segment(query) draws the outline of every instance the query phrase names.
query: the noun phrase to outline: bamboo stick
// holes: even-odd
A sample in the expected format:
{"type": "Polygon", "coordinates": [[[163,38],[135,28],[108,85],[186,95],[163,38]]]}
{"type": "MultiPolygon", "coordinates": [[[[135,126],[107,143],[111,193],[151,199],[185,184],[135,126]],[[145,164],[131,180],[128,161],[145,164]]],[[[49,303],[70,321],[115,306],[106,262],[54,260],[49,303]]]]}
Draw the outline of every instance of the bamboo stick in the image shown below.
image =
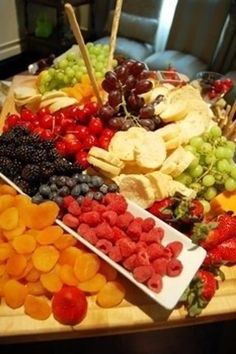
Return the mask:
{"type": "Polygon", "coordinates": [[[116,45],[117,34],[119,25],[121,12],[122,8],[123,0],[117,0],[113,18],[111,34],[110,38],[109,49],[109,54],[107,71],[108,71],[112,69],[112,63],[115,49],[116,45]]]}
{"type": "Polygon", "coordinates": [[[102,104],[102,100],[100,96],[98,87],[94,74],[92,66],[90,60],[88,51],[86,46],[85,45],[83,37],[78,23],[75,14],[73,7],[69,3],[65,3],[65,11],[67,15],[71,28],[71,29],[78,44],[80,49],[81,54],[84,60],[85,64],[91,83],[98,102],[100,104],[102,104]]]}

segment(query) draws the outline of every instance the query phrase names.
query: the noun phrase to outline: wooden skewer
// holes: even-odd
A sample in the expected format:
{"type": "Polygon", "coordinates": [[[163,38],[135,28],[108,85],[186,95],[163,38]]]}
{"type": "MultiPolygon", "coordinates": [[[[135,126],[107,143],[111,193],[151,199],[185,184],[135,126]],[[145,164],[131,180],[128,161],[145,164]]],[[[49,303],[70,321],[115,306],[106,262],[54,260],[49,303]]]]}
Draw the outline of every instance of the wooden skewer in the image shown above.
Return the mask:
{"type": "Polygon", "coordinates": [[[236,113],[236,99],[233,104],[229,113],[229,121],[233,121],[234,116],[236,113]]]}
{"type": "Polygon", "coordinates": [[[78,44],[80,49],[81,54],[84,60],[87,71],[95,94],[97,98],[99,104],[102,104],[102,102],[97,84],[93,71],[88,52],[87,48],[85,45],[83,37],[78,23],[75,14],[73,7],[69,3],[65,3],[65,11],[67,15],[71,28],[71,29],[78,44]]]}
{"type": "Polygon", "coordinates": [[[109,49],[109,54],[107,71],[108,71],[112,69],[112,64],[114,52],[115,51],[117,35],[119,24],[123,0],[117,0],[113,18],[111,34],[110,38],[109,49]]]}

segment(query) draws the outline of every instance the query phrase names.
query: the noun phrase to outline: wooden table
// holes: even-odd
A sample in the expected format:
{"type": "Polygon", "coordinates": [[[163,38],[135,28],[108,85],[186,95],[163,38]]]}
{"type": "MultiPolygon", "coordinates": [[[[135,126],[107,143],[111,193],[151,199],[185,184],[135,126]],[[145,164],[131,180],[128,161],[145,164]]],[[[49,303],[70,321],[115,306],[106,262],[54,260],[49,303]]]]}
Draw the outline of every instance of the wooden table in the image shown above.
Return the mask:
{"type": "MultiPolygon", "coordinates": [[[[74,327],[64,326],[55,321],[52,316],[46,321],[37,321],[32,319],[24,314],[23,309],[12,310],[2,303],[0,307],[0,342],[26,340],[39,340],[57,338],[65,338],[93,336],[113,334],[143,330],[159,329],[177,326],[184,326],[215,321],[232,319],[236,318],[236,266],[232,267],[221,267],[226,276],[225,282],[219,281],[219,287],[215,296],[198,318],[186,318],[186,312],[182,306],[172,311],[168,311],[158,305],[135,287],[125,280],[125,285],[127,289],[127,296],[120,306],[110,309],[103,309],[97,306],[92,299],[89,302],[89,308],[88,313],[84,321],[80,324],[74,327]]],[[[14,108],[12,104],[12,88],[2,112],[0,123],[0,130],[5,116],[8,112],[13,112],[14,108]]],[[[17,85],[22,81],[22,77],[15,77],[13,86],[17,85]]],[[[24,85],[30,82],[28,77],[24,85]]]]}

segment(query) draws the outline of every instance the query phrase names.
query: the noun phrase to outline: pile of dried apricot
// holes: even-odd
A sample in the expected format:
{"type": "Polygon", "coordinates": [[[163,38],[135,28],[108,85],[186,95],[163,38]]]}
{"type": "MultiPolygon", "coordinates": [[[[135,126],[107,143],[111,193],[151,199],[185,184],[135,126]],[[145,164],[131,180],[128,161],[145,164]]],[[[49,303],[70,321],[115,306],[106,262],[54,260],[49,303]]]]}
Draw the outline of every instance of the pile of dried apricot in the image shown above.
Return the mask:
{"type": "Polygon", "coordinates": [[[68,292],[76,293],[75,288],[79,289],[87,295],[93,295],[98,305],[102,307],[112,307],[118,305],[124,298],[125,290],[121,283],[116,280],[117,274],[116,270],[85,249],[74,237],[65,233],[61,227],[54,224],[60,208],[53,202],[48,201],[38,205],[33,204],[27,195],[18,195],[14,189],[4,183],[0,187],[0,298],[4,299],[6,304],[13,309],[23,306],[25,313],[35,319],[45,320],[53,313],[54,317],[62,323],[73,325],[81,321],[86,313],[84,309],[82,318],[76,318],[73,307],[63,312],[58,304],[63,303],[61,296],[68,296],[68,292]],[[59,316],[54,311],[61,312],[68,316],[69,310],[73,315],[73,321],[59,316]],[[56,302],[57,306],[51,306],[51,300],[56,302]]]}

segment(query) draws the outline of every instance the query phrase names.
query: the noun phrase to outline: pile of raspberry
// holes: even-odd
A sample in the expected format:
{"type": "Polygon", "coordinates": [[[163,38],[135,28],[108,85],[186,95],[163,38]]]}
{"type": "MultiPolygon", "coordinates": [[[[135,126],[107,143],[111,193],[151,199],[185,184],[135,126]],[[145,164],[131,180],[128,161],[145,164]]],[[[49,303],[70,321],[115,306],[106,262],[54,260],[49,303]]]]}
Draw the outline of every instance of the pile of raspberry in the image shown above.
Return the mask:
{"type": "Polygon", "coordinates": [[[108,256],[114,261],[120,264],[127,270],[131,272],[137,281],[145,284],[154,292],[159,293],[163,286],[163,276],[176,277],[182,272],[183,267],[181,261],[177,259],[183,247],[182,243],[178,241],[171,242],[165,246],[161,243],[164,236],[164,230],[160,227],[156,226],[154,219],[150,217],[144,219],[140,217],[135,217],[132,213],[127,210],[128,205],[125,199],[122,195],[113,193],[107,193],[101,203],[85,197],[80,204],[73,197],[69,196],[64,198],[64,204],[66,211],[62,220],[65,224],[78,232],[81,236],[108,256]]]}

